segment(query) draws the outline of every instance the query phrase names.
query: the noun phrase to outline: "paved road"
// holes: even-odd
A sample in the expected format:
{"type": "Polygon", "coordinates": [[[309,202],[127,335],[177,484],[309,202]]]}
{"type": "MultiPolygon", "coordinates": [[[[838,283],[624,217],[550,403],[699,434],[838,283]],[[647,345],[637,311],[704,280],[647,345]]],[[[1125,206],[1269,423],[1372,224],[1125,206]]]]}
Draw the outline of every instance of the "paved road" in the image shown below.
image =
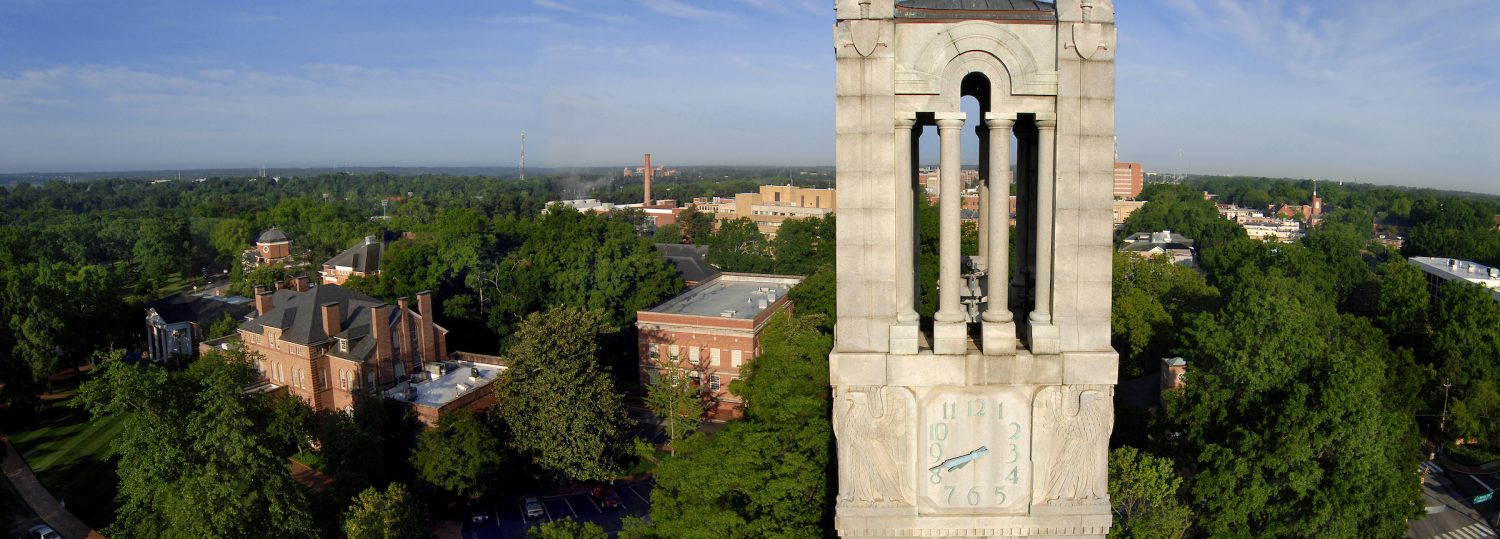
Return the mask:
{"type": "Polygon", "coordinates": [[[1423,487],[1423,497],[1429,516],[1411,523],[1406,537],[1417,539],[1474,539],[1499,537],[1487,523],[1492,522],[1500,502],[1495,500],[1474,504],[1473,497],[1487,492],[1481,482],[1492,487],[1500,487],[1500,480],[1492,475],[1471,476],[1433,467],[1423,487]]]}
{"type": "Polygon", "coordinates": [[[463,531],[463,539],[513,539],[524,538],[529,528],[561,518],[572,518],[576,520],[597,523],[612,535],[620,530],[624,518],[628,516],[644,517],[649,513],[650,479],[617,485],[616,489],[623,501],[623,507],[616,509],[603,508],[596,504],[588,494],[540,497],[545,513],[542,517],[536,518],[525,517],[520,498],[509,500],[495,510],[496,518],[494,522],[480,526],[466,524],[463,531]]]}
{"type": "MultiPolygon", "coordinates": [[[[66,538],[102,537],[67,510],[43,486],[8,440],[0,438],[0,445],[4,446],[3,458],[0,458],[0,469],[3,469],[7,484],[17,495],[5,497],[10,500],[21,500],[37,515],[66,538]]],[[[12,523],[6,521],[8,534],[12,523]]],[[[22,528],[22,532],[29,528],[33,523],[22,528]]]]}
{"type": "Polygon", "coordinates": [[[32,527],[44,523],[42,519],[23,501],[21,495],[10,482],[8,478],[0,478],[0,524],[3,524],[3,536],[7,538],[21,538],[32,527]]]}

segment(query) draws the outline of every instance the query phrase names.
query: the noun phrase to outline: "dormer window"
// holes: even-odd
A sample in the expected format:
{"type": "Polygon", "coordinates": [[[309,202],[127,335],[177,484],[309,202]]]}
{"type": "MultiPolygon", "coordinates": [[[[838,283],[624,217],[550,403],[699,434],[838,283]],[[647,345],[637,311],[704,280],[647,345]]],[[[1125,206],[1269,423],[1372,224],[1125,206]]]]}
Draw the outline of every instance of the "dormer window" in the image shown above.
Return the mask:
{"type": "Polygon", "coordinates": [[[343,338],[339,338],[338,341],[339,350],[342,352],[348,352],[348,343],[347,339],[343,338]]]}

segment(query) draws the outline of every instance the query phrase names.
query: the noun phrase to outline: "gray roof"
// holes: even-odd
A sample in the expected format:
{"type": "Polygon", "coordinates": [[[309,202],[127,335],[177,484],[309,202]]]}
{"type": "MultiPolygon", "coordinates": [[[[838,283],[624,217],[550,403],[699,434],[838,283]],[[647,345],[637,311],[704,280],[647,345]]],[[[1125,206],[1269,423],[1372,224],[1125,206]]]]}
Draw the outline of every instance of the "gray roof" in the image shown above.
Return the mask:
{"type": "Polygon", "coordinates": [[[901,0],[896,5],[896,18],[919,19],[951,19],[955,18],[972,19],[1056,21],[1056,8],[1053,3],[1034,0],[901,0]]]}
{"type": "Polygon", "coordinates": [[[272,228],[262,233],[257,239],[257,243],[268,243],[289,242],[290,240],[287,235],[276,227],[272,227],[272,228]]]}
{"type": "Polygon", "coordinates": [[[654,245],[664,258],[675,265],[679,277],[685,281],[694,282],[703,282],[719,274],[720,270],[706,262],[705,258],[708,251],[708,246],[702,245],[659,243],[654,245]]]}
{"type": "Polygon", "coordinates": [[[723,273],[649,310],[650,312],[738,319],[752,319],[773,305],[779,299],[785,297],[790,288],[801,282],[804,277],[754,274],[723,273]]]}
{"type": "MultiPolygon", "coordinates": [[[[266,326],[282,329],[281,340],[304,345],[322,342],[332,337],[341,337],[350,340],[350,349],[348,353],[330,352],[331,355],[361,361],[368,357],[374,346],[373,339],[368,339],[370,331],[370,308],[386,303],[338,285],[320,285],[303,292],[285,289],[274,291],[272,295],[273,308],[265,314],[240,324],[240,329],[260,334],[266,326]],[[326,334],[323,329],[321,305],[337,301],[340,305],[340,334],[331,336],[326,334]]],[[[397,309],[389,309],[387,314],[394,319],[397,309]]]]}
{"type": "Polygon", "coordinates": [[[251,299],[238,296],[229,296],[221,297],[178,294],[146,304],[147,309],[153,311],[167,324],[189,322],[200,325],[211,323],[227,313],[233,318],[240,319],[254,311],[251,299]]]}
{"type": "Polygon", "coordinates": [[[352,267],[354,272],[367,273],[379,272],[384,245],[373,237],[367,237],[362,243],[344,251],[325,262],[325,266],[333,266],[352,267]]]}

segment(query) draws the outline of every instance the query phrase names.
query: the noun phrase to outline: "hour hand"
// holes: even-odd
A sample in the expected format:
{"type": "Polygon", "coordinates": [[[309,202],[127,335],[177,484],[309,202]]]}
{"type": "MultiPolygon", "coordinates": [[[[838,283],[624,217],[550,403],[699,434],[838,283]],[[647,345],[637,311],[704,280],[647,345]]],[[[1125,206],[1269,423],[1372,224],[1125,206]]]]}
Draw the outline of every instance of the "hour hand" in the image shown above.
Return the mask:
{"type": "Polygon", "coordinates": [[[929,471],[935,471],[940,467],[950,472],[963,467],[975,459],[988,453],[989,451],[986,446],[982,446],[968,453],[950,458],[930,468],[929,471]]]}

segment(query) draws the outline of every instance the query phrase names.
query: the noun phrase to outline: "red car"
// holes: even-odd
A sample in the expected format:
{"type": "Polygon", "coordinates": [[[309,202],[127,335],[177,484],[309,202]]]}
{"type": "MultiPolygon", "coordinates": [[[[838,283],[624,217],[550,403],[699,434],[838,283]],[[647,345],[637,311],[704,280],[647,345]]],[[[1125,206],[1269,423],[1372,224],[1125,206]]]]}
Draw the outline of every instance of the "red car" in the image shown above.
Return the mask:
{"type": "Polygon", "coordinates": [[[623,506],[623,501],[620,495],[615,491],[613,487],[606,485],[599,485],[592,490],[591,495],[594,501],[604,508],[619,508],[623,506]]]}

